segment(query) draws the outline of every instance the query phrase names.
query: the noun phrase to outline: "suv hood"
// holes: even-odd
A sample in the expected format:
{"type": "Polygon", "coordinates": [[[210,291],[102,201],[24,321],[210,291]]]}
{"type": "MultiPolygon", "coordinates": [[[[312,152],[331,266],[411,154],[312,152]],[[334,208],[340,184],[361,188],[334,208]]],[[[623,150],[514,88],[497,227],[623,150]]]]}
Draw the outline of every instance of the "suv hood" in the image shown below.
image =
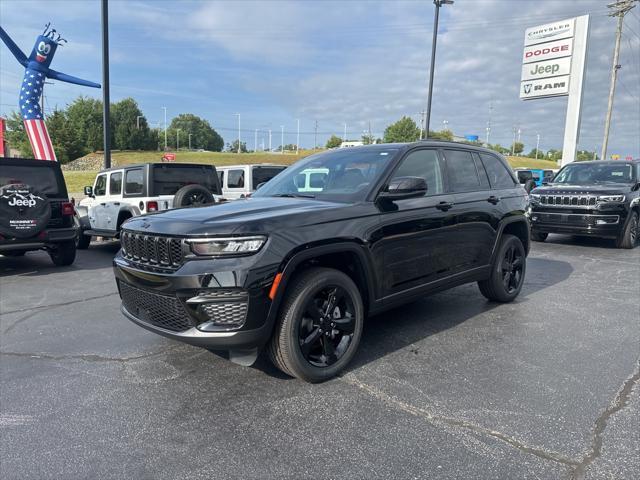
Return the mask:
{"type": "Polygon", "coordinates": [[[598,184],[582,185],[560,184],[550,184],[534,189],[531,193],[536,194],[549,195],[547,194],[560,195],[585,194],[604,195],[625,194],[631,192],[633,186],[630,184],[598,184]]]}
{"type": "Polygon", "coordinates": [[[329,202],[306,198],[253,197],[205,207],[177,209],[136,217],[126,222],[124,226],[127,230],[131,230],[152,233],[183,236],[187,235],[224,234],[266,233],[292,225],[300,227],[343,218],[351,206],[340,203],[329,202]],[[341,213],[337,214],[338,209],[341,213]]]}

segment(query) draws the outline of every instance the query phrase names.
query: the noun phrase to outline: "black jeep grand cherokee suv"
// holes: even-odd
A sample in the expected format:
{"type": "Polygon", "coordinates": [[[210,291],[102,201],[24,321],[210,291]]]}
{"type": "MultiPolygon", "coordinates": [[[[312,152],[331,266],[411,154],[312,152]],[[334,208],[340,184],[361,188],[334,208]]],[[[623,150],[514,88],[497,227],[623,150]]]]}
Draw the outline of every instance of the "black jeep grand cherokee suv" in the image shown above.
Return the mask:
{"type": "Polygon", "coordinates": [[[121,250],[113,261],[124,314],[136,324],[162,335],[210,349],[228,351],[232,361],[250,365],[264,345],[276,366],[288,374],[314,383],[334,376],[348,364],[357,349],[366,316],[414,300],[426,294],[470,282],[478,282],[483,296],[503,303],[513,300],[522,288],[529,245],[529,226],[526,216],[527,196],[503,158],[489,150],[462,144],[430,141],[410,144],[387,144],[336,150],[307,157],[276,176],[250,198],[208,207],[180,209],[134,218],[123,224],[121,250]]]}
{"type": "Polygon", "coordinates": [[[551,184],[534,189],[531,193],[531,209],[532,239],[538,241],[544,241],[550,233],[561,233],[609,238],[615,239],[618,248],[635,248],[640,232],[639,218],[640,212],[640,160],[634,161],[596,161],[573,163],[564,167],[555,177],[551,184]]]}

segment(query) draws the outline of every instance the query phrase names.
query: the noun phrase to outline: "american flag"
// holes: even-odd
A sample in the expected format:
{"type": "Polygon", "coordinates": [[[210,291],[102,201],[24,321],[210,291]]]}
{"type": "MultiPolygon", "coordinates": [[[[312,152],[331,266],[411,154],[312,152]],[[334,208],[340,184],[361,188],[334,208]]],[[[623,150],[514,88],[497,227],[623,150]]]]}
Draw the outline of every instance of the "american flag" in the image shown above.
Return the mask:
{"type": "Polygon", "coordinates": [[[36,159],[57,161],[52,143],[47,130],[44,120],[44,116],[40,106],[40,100],[43,90],[43,86],[46,78],[44,74],[36,70],[26,69],[20,94],[20,106],[26,131],[30,141],[34,155],[36,159]]]}

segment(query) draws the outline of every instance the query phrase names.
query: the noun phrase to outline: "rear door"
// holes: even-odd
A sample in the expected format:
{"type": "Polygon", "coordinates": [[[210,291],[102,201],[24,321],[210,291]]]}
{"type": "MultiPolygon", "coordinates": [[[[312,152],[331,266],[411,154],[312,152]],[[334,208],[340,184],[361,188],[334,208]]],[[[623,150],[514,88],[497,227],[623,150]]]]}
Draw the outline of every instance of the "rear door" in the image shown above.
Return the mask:
{"type": "Polygon", "coordinates": [[[122,203],[123,175],[123,170],[109,172],[108,181],[108,200],[104,207],[104,220],[102,229],[114,231],[117,229],[117,222],[122,203]]]}
{"type": "Polygon", "coordinates": [[[455,226],[454,233],[450,237],[455,255],[455,259],[451,267],[451,273],[461,273],[489,264],[491,255],[497,232],[498,219],[495,210],[495,205],[500,202],[499,198],[491,192],[489,181],[480,161],[471,150],[448,148],[442,150],[445,158],[449,190],[454,197],[454,205],[451,211],[455,218],[455,226]]]}

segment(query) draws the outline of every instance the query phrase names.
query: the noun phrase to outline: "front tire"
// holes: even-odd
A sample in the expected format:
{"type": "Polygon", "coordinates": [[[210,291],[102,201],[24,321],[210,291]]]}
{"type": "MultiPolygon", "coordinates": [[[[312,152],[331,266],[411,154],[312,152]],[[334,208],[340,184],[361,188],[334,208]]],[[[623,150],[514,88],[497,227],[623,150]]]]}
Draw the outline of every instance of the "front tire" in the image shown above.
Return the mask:
{"type": "Polygon", "coordinates": [[[616,247],[626,249],[632,249],[636,246],[640,232],[640,229],[638,213],[634,211],[631,214],[626,226],[621,234],[616,241],[616,247]]]}
{"type": "Polygon", "coordinates": [[[504,234],[492,267],[491,276],[486,280],[478,282],[479,289],[483,296],[490,300],[505,303],[513,301],[519,294],[523,285],[526,271],[526,253],[523,245],[519,238],[513,235],[504,234]]]}
{"type": "Polygon", "coordinates": [[[287,374],[305,381],[315,383],[327,380],[335,376],[346,367],[355,354],[362,334],[364,319],[364,307],[359,289],[347,275],[337,270],[325,268],[311,268],[298,275],[285,294],[279,313],[275,332],[267,348],[267,352],[275,366],[287,374]]]}
{"type": "Polygon", "coordinates": [[[531,234],[531,239],[534,241],[539,242],[543,242],[547,239],[548,235],[548,233],[538,232],[532,229],[531,234]]]}
{"type": "Polygon", "coordinates": [[[54,250],[50,251],[49,255],[50,255],[52,262],[57,266],[66,266],[70,265],[74,262],[76,254],[76,244],[75,240],[70,240],[72,241],[67,241],[57,244],[54,250]]]}

